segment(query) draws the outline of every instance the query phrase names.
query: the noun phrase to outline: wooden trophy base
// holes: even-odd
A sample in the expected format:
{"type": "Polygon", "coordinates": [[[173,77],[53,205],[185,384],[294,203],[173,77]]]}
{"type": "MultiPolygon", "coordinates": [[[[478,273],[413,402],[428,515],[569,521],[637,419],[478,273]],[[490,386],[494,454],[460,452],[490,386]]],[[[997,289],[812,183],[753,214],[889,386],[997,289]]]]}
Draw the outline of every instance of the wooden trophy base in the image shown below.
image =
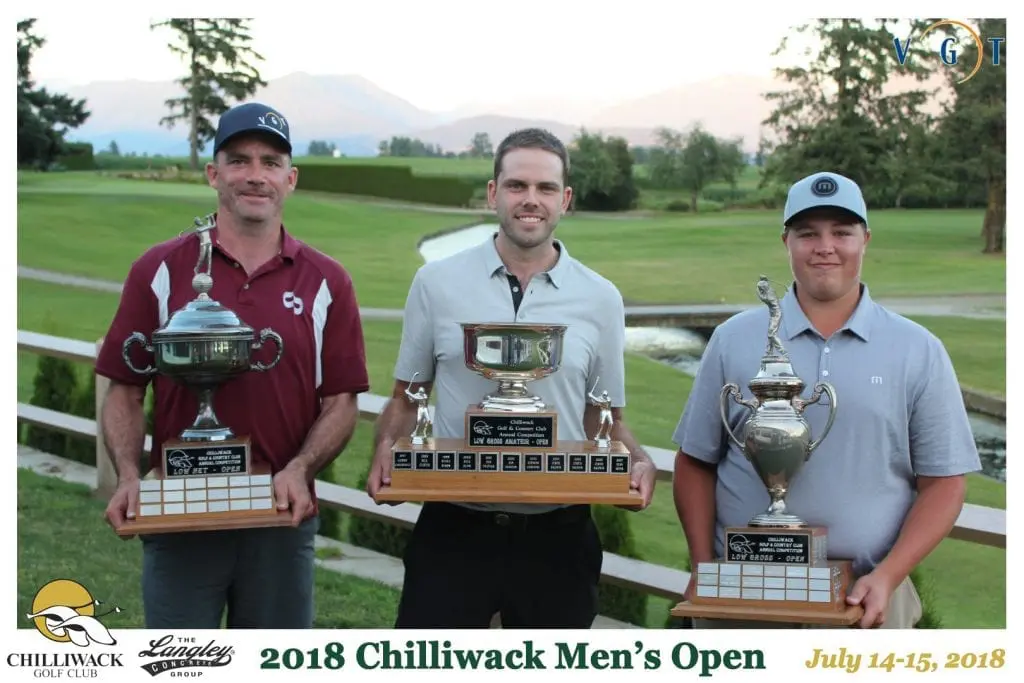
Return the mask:
{"type": "Polygon", "coordinates": [[[465,440],[449,438],[427,439],[425,444],[414,445],[409,437],[398,440],[393,448],[391,484],[381,488],[375,497],[376,502],[432,502],[578,504],[603,504],[637,508],[643,506],[640,494],[630,489],[630,454],[620,442],[612,442],[608,448],[599,448],[594,441],[558,441],[550,448],[494,447],[467,446],[465,440]]]}
{"type": "Polygon", "coordinates": [[[160,470],[152,470],[140,482],[139,503],[135,511],[135,518],[128,520],[115,531],[120,537],[129,537],[137,535],[284,526],[290,526],[292,514],[290,510],[278,511],[269,466],[254,466],[249,468],[247,474],[220,474],[167,477],[160,470]]]}
{"type": "Polygon", "coordinates": [[[734,562],[718,561],[698,564],[697,581],[692,600],[679,603],[671,611],[672,616],[725,620],[779,622],[833,626],[851,626],[864,615],[862,606],[849,606],[846,602],[847,592],[853,582],[852,562],[848,560],[830,560],[812,564],[778,564],[763,562],[734,562]]]}

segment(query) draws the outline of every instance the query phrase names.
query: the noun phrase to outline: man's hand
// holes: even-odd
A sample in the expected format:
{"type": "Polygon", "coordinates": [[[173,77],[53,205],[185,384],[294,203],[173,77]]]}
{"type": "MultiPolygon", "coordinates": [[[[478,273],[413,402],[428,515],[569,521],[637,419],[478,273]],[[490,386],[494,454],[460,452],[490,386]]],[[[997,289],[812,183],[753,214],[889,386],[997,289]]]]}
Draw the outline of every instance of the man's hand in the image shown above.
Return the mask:
{"type": "MultiPolygon", "coordinates": [[[[139,496],[139,479],[133,477],[120,480],[116,489],[109,501],[105,511],[105,518],[108,524],[116,530],[130,520],[135,519],[139,496]]],[[[131,540],[134,536],[122,536],[122,540],[131,540]]]]}
{"type": "Polygon", "coordinates": [[[296,527],[313,512],[314,506],[309,489],[309,484],[304,469],[294,461],[274,475],[273,482],[278,511],[286,510],[291,506],[292,516],[292,526],[296,527]]]}
{"type": "MultiPolygon", "coordinates": [[[[367,480],[366,491],[371,498],[375,498],[380,489],[385,486],[389,486],[391,482],[391,443],[384,439],[377,447],[367,480]]],[[[398,501],[381,501],[390,505],[397,505],[398,501]]]]}
{"type": "Polygon", "coordinates": [[[628,508],[632,510],[642,510],[648,507],[653,497],[656,481],[657,469],[650,457],[645,455],[642,459],[638,459],[632,463],[630,489],[639,493],[642,501],[641,507],[637,508],[628,508]]]}
{"type": "Polygon", "coordinates": [[[876,628],[884,624],[890,599],[896,586],[887,575],[876,570],[864,576],[857,580],[847,596],[847,604],[864,606],[864,614],[857,625],[861,628],[876,628]]]}

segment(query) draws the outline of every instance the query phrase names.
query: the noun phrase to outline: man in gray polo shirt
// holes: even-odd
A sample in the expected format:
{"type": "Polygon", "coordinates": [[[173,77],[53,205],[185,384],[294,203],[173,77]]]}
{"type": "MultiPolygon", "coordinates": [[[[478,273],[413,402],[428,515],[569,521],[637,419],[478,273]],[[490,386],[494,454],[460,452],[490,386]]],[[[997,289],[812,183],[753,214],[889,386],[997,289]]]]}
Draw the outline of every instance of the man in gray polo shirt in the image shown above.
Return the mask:
{"type": "MultiPolygon", "coordinates": [[[[614,419],[613,438],[623,442],[632,454],[633,483],[647,506],[653,492],[656,468],[625,425],[621,410],[625,403],[624,352],[625,327],[623,299],[613,284],[570,256],[565,245],[552,236],[571,199],[568,153],[560,141],[545,130],[529,129],[510,134],[498,147],[487,198],[499,217],[500,231],[482,244],[421,267],[414,277],[407,299],[393,397],[378,421],[374,462],[366,487],[371,496],[390,481],[390,449],[395,440],[413,430],[416,408],[404,395],[413,377],[435,396],[434,437],[464,438],[464,411],[494,390],[494,383],[465,368],[461,322],[566,323],[563,359],[558,372],[529,384],[558,414],[558,439],[585,440],[597,432],[599,410],[585,399],[599,376],[598,392],[608,391],[614,419]]],[[[587,505],[502,505],[425,503],[405,553],[405,577],[396,628],[485,628],[497,612],[506,628],[589,628],[596,614],[597,588],[602,566],[602,547],[587,505]]]]}
{"type": "MultiPolygon", "coordinates": [[[[980,462],[952,363],[941,342],[925,328],[874,303],[860,277],[863,256],[871,236],[864,199],[856,182],[835,173],[816,173],[793,184],[785,202],[783,236],[795,282],[780,301],[782,316],[779,335],[797,374],[806,382],[805,399],[816,381],[829,381],[836,390],[838,407],[833,428],[791,483],[786,506],[813,525],[827,526],[829,558],[852,559],[858,579],[850,591],[849,602],[864,605],[861,627],[911,628],[921,616],[921,604],[908,575],[949,533],[963,506],[966,473],[980,470],[980,462]]],[[[733,381],[743,388],[756,373],[765,347],[769,316],[764,305],[734,316],[714,330],[673,438],[679,447],[675,463],[674,497],[694,565],[722,557],[725,527],[746,525],[752,516],[768,508],[767,489],[738,448],[726,436],[721,423],[719,395],[724,384],[733,381]]],[[[828,397],[804,411],[814,435],[820,435],[829,413],[828,397]]],[[[698,627],[778,627],[769,623],[697,620],[698,627]]],[[[727,417],[737,435],[750,411],[732,402],[727,417]]]]}

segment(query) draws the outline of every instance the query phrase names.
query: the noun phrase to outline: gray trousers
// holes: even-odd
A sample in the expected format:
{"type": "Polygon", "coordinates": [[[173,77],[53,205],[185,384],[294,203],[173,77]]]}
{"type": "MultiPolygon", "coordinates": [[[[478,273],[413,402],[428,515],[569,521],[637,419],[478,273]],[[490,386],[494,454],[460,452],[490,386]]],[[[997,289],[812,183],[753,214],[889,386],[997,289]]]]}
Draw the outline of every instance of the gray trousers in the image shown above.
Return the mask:
{"type": "Polygon", "coordinates": [[[313,517],[296,527],[263,528],[160,534],[141,537],[143,550],[142,591],[146,629],[220,629],[225,612],[227,628],[293,629],[312,628],[315,563],[314,543],[319,518],[313,517]]]}

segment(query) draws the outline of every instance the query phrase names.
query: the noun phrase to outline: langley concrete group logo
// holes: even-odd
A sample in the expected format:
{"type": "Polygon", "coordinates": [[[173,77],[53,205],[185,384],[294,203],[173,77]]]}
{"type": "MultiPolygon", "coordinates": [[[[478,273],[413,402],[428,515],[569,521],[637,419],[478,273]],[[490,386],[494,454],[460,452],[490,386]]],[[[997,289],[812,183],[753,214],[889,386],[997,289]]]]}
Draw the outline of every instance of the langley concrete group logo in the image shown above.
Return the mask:
{"type": "Polygon", "coordinates": [[[111,613],[120,613],[120,608],[116,606],[101,614],[97,614],[97,609],[102,603],[93,597],[83,585],[75,581],[66,579],[58,579],[48,583],[39,589],[31,605],[32,612],[26,615],[28,619],[32,620],[36,629],[45,637],[56,642],[69,642],[85,648],[92,642],[104,645],[115,645],[116,641],[107,628],[98,619],[111,613]]]}
{"type": "Polygon", "coordinates": [[[196,638],[166,635],[158,639],[150,641],[148,648],[139,652],[137,656],[146,661],[140,667],[153,677],[169,671],[172,676],[199,676],[203,671],[187,672],[181,670],[189,669],[226,666],[232,661],[234,649],[231,645],[219,645],[214,639],[204,643],[198,642],[196,638]]]}
{"type": "Polygon", "coordinates": [[[35,678],[96,678],[100,668],[122,667],[121,654],[110,649],[118,642],[101,620],[104,616],[122,611],[116,606],[103,610],[104,603],[99,600],[81,583],[68,579],[57,579],[47,583],[38,590],[25,617],[42,637],[39,641],[41,648],[28,651],[8,653],[5,664],[13,668],[31,668],[35,678]]]}

